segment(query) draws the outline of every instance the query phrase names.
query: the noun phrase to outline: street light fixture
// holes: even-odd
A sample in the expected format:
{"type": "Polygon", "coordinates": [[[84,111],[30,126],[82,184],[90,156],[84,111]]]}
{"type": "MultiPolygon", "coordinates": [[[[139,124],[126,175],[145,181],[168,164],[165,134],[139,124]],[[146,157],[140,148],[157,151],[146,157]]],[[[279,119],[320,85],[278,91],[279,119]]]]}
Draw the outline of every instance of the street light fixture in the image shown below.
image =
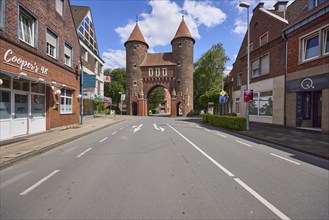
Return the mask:
{"type": "MultiPolygon", "coordinates": [[[[250,72],[250,29],[249,16],[249,12],[250,4],[245,2],[242,2],[238,5],[243,8],[247,8],[247,36],[248,34],[247,41],[247,83],[246,87],[247,91],[249,90],[249,86],[250,72]]],[[[246,102],[246,130],[249,131],[249,102],[246,102]]]]}

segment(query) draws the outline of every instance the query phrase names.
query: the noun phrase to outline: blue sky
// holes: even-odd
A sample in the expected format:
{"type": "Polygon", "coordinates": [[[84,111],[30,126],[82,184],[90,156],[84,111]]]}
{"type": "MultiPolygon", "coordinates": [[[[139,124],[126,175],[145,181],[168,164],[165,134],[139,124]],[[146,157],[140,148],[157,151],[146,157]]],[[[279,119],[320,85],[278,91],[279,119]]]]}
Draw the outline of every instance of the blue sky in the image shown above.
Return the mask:
{"type": "MultiPolygon", "coordinates": [[[[125,67],[125,50],[124,43],[128,38],[132,30],[136,23],[136,16],[138,16],[138,23],[147,43],[150,45],[149,52],[171,52],[171,47],[170,43],[176,32],[183,15],[192,35],[196,41],[194,49],[194,62],[198,59],[215,44],[219,43],[223,44],[224,49],[230,60],[226,65],[227,70],[232,67],[246,31],[246,9],[238,7],[240,0],[204,0],[200,1],[184,0],[85,0],[71,0],[71,5],[89,6],[91,8],[100,55],[105,62],[105,68],[110,68],[125,67]]],[[[265,4],[265,8],[272,8],[277,1],[275,0],[262,0],[265,4]]],[[[244,0],[251,4],[250,17],[252,16],[252,11],[259,2],[259,0],[244,0]]],[[[290,0],[289,4],[294,1],[290,0]]]]}

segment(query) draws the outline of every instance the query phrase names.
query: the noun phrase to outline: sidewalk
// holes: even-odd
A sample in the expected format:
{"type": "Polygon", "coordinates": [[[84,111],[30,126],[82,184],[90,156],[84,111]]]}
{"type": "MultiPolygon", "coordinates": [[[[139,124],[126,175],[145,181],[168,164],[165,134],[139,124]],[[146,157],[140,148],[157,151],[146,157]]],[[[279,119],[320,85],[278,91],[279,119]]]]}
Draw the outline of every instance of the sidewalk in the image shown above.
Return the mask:
{"type": "Polygon", "coordinates": [[[111,125],[122,121],[131,119],[131,116],[125,116],[115,115],[117,116],[112,116],[89,118],[84,121],[82,125],[78,125],[68,126],[52,129],[45,132],[33,135],[25,136],[0,142],[0,169],[7,167],[18,161],[31,156],[39,154],[68,142],[96,131],[111,125]]]}
{"type": "MultiPolygon", "coordinates": [[[[0,142],[0,169],[7,167],[18,161],[31,156],[39,154],[73,140],[91,133],[116,123],[133,118],[135,116],[125,116],[115,115],[117,116],[95,117],[97,118],[86,119],[82,125],[78,125],[53,129],[40,134],[32,135],[0,142]]],[[[268,125],[258,124],[253,124],[251,123],[249,131],[235,132],[227,130],[222,130],[228,133],[247,136],[272,143],[288,148],[303,152],[322,158],[329,160],[329,135],[315,132],[293,129],[281,128],[268,125]]],[[[201,123],[201,118],[177,118],[177,120],[185,120],[201,124],[202,125],[209,126],[211,125],[201,123]]]]}

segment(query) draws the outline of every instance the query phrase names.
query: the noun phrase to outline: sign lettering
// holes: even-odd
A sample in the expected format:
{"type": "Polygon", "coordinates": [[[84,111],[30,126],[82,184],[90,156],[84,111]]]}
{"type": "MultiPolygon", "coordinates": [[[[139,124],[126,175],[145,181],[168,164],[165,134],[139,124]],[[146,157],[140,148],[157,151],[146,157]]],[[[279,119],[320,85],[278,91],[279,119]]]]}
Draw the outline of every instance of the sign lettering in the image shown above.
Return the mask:
{"type": "MultiPolygon", "coordinates": [[[[4,63],[9,65],[14,66],[20,69],[20,70],[24,70],[22,69],[32,72],[37,73],[39,72],[39,68],[35,61],[32,65],[32,63],[25,60],[20,57],[18,57],[15,55],[13,55],[13,50],[11,49],[9,49],[5,52],[4,57],[4,63]]],[[[47,73],[48,69],[42,66],[41,69],[41,74],[46,75],[47,75],[47,73]]]]}

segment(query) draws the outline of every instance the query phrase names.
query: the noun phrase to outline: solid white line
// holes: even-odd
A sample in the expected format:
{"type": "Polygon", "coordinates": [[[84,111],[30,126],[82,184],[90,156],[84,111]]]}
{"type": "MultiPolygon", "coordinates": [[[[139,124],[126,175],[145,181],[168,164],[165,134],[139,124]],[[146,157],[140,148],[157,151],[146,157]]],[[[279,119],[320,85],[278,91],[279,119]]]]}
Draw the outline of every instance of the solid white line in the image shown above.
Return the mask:
{"type": "Polygon", "coordinates": [[[251,145],[237,140],[235,141],[246,146],[251,147],[253,146],[251,145]]]}
{"type": "Polygon", "coordinates": [[[60,171],[61,170],[56,170],[54,171],[50,174],[39,181],[27,189],[18,195],[26,195],[30,192],[36,188],[44,182],[46,181],[54,175],[60,171]]]}
{"type": "Polygon", "coordinates": [[[179,132],[174,128],[168,124],[167,125],[183,138],[189,143],[202,154],[224,172],[231,177],[234,177],[234,174],[233,174],[224,167],[221,165],[211,157],[203,151],[188,139],[179,132]]]}
{"type": "Polygon", "coordinates": [[[235,181],[237,182],[245,189],[257,199],[268,208],[275,214],[280,218],[283,219],[291,219],[275,207],[260,195],[251,188],[246,184],[238,178],[234,178],[235,181]]]}
{"type": "Polygon", "coordinates": [[[225,138],[226,136],[219,133],[216,134],[218,135],[225,138]]]}
{"type": "Polygon", "coordinates": [[[116,131],[111,134],[113,135],[117,133],[118,132],[116,131]]]}
{"type": "Polygon", "coordinates": [[[80,157],[92,149],[93,148],[89,148],[77,156],[79,158],[80,157]]]}
{"type": "Polygon", "coordinates": [[[273,153],[270,153],[271,155],[282,159],[295,164],[298,165],[302,165],[300,163],[290,160],[281,156],[277,155],[273,153]]]}
{"type": "Polygon", "coordinates": [[[100,143],[108,139],[108,137],[107,137],[103,138],[103,139],[99,141],[100,143]]]}

